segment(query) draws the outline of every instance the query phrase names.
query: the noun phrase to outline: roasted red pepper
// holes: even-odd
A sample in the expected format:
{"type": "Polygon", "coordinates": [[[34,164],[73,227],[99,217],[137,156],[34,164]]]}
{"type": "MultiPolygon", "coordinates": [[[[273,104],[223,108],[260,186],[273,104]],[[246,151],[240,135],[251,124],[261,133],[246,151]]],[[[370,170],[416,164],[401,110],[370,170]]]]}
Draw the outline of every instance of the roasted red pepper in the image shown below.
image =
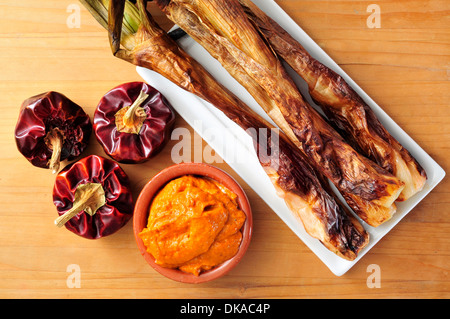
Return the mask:
{"type": "Polygon", "coordinates": [[[175,113],[169,103],[160,92],[143,82],[129,82],[116,87],[103,96],[98,105],[94,115],[94,127],[95,135],[107,154],[117,161],[123,163],[140,163],[146,161],[159,152],[166,143],[168,139],[175,120],[175,113]]]}
{"type": "Polygon", "coordinates": [[[91,155],[76,162],[69,164],[57,175],[53,191],[53,201],[60,216],[55,220],[55,224],[60,227],[64,225],[69,230],[80,236],[90,239],[95,239],[115,233],[129,221],[133,213],[133,202],[129,180],[126,174],[115,161],[95,155],[91,155]]]}
{"type": "Polygon", "coordinates": [[[18,149],[33,165],[43,168],[50,168],[55,174],[59,169],[60,161],[66,160],[73,160],[80,156],[83,151],[87,147],[92,130],[92,125],[88,116],[81,107],[60,93],[51,91],[31,97],[23,102],[15,130],[15,138],[18,149]]]}

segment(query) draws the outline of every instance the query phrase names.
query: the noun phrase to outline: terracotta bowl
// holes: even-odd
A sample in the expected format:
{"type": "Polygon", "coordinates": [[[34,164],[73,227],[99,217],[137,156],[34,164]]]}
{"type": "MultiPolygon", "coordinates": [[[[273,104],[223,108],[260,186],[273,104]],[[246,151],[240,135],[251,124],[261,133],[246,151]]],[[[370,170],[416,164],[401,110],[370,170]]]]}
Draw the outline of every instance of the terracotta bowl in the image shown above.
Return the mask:
{"type": "Polygon", "coordinates": [[[241,260],[249,245],[252,233],[252,214],[250,205],[247,197],[241,186],[229,175],[225,172],[213,166],[202,163],[181,163],[169,167],[163,170],[152,178],[143,188],[137,200],[134,211],[133,222],[134,235],[139,249],[145,260],[157,271],[161,274],[175,281],[187,283],[200,283],[210,281],[222,276],[232,269],[241,260]],[[164,268],[156,264],[152,255],[147,252],[144,243],[138,235],[147,225],[149,210],[152,200],[159,190],[167,184],[171,180],[184,175],[198,175],[211,178],[222,184],[233,192],[238,196],[238,203],[240,208],[246,215],[246,220],[241,230],[243,235],[242,241],[239,250],[235,256],[210,270],[203,272],[198,276],[175,269],[164,268]]]}

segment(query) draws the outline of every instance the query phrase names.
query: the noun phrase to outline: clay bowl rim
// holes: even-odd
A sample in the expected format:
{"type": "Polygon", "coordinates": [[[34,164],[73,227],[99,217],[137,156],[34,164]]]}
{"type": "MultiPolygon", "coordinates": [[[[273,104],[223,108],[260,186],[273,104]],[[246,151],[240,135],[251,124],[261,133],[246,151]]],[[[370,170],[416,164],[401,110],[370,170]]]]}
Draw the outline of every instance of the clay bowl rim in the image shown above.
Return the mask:
{"type": "Polygon", "coordinates": [[[148,181],[141,191],[137,199],[134,210],[133,219],[133,230],[136,242],[140,252],[149,265],[158,272],[168,278],[179,282],[188,283],[200,283],[210,281],[218,278],[224,275],[237,265],[245,254],[250,243],[252,235],[253,222],[251,206],[247,196],[244,190],[236,180],[223,170],[211,165],[203,163],[180,163],[165,168],[148,181]],[[241,230],[243,235],[239,249],[235,256],[210,270],[203,272],[198,276],[175,269],[165,268],[156,264],[152,255],[147,252],[144,243],[138,235],[147,224],[148,214],[149,208],[153,198],[159,190],[171,180],[186,175],[193,175],[209,177],[219,182],[228,188],[238,196],[238,201],[239,207],[243,210],[246,215],[246,220],[241,230]]]}

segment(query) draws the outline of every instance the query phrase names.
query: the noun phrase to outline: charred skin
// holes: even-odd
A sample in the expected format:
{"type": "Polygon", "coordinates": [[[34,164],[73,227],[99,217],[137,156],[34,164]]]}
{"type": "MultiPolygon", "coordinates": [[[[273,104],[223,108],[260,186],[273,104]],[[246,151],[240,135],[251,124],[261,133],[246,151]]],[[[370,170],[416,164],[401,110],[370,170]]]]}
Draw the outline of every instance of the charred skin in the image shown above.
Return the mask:
{"type": "Polygon", "coordinates": [[[311,97],[322,109],[332,124],[351,144],[357,150],[397,177],[405,183],[405,187],[397,200],[405,200],[421,190],[427,179],[426,172],[414,158],[382,125],[373,111],[353,89],[347,84],[343,78],[332,70],[313,58],[306,50],[279,25],[249,0],[239,0],[239,1],[248,17],[280,57],[286,61],[308,84],[311,97]]]}
{"type": "Polygon", "coordinates": [[[376,226],[390,218],[395,211],[394,201],[399,195],[403,187],[403,183],[371,161],[361,155],[348,144],[344,140],[303,98],[293,82],[271,49],[246,17],[242,7],[235,1],[222,2],[209,0],[199,1],[187,1],[173,0],[159,2],[161,8],[168,16],[206,49],[213,57],[217,59],[238,82],[242,84],[295,145],[308,157],[314,168],[330,179],[348,201],[350,201],[355,212],[371,225],[376,226]]]}

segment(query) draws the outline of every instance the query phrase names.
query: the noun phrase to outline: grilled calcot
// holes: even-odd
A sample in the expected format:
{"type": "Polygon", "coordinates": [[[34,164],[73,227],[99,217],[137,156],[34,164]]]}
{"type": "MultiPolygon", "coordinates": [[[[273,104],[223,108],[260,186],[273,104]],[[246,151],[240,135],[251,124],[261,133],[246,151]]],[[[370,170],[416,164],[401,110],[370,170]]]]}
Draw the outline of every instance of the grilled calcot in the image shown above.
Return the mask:
{"type": "MultiPolygon", "coordinates": [[[[142,20],[138,22],[139,28],[133,37],[127,36],[120,38],[125,34],[131,34],[132,30],[123,25],[128,31],[123,33],[117,24],[122,24],[123,13],[117,7],[109,12],[112,17],[108,28],[107,17],[93,14],[102,25],[111,30],[111,39],[121,39],[122,48],[115,41],[111,41],[112,49],[116,56],[137,65],[156,71],[184,89],[208,101],[247,132],[266,128],[272,134],[252,135],[260,162],[275,188],[278,195],[284,199],[291,210],[302,222],[307,232],[336,254],[348,260],[354,260],[361,249],[367,245],[370,236],[359,223],[334,196],[323,176],[310,165],[306,158],[283,133],[276,133],[272,126],[257,115],[246,105],[219,83],[196,61],[186,53],[164,32],[156,24],[145,8],[144,1],[137,1],[140,8],[142,20]],[[266,157],[260,154],[272,154],[277,151],[277,156],[266,157]],[[258,151],[258,147],[268,147],[265,152],[258,151]],[[275,139],[279,143],[272,143],[275,139]]],[[[90,11],[95,11],[95,7],[89,3],[94,1],[84,1],[90,11]]]]}

